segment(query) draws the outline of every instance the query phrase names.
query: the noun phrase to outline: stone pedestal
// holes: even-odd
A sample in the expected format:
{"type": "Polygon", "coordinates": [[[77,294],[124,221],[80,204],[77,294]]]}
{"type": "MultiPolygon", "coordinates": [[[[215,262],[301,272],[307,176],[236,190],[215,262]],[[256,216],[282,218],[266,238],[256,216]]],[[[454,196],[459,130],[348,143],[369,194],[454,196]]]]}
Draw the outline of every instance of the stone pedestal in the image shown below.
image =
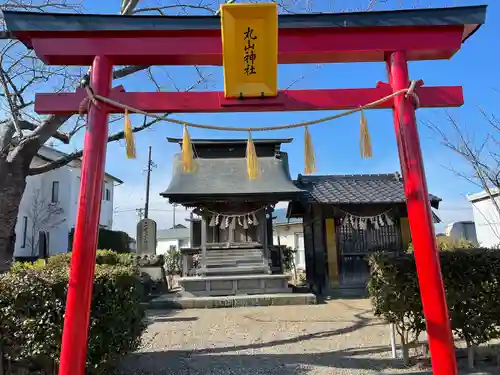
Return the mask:
{"type": "Polygon", "coordinates": [[[194,296],[219,296],[242,295],[270,294],[285,293],[290,293],[292,289],[288,288],[289,276],[285,275],[247,275],[214,276],[183,277],[179,279],[179,284],[183,289],[186,294],[194,296]]]}

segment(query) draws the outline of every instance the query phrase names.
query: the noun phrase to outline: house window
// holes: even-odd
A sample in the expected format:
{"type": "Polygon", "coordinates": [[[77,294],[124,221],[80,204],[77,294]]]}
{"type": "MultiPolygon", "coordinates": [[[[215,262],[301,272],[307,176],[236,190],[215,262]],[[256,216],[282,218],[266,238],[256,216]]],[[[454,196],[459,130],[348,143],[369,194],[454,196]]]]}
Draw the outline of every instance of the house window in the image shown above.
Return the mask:
{"type": "Polygon", "coordinates": [[[169,252],[175,252],[177,249],[176,245],[170,245],[169,250],[169,252]]]}
{"type": "Polygon", "coordinates": [[[105,191],[105,200],[107,201],[111,201],[111,192],[109,188],[106,188],[105,191]]]}
{"type": "Polygon", "coordinates": [[[26,216],[23,217],[22,232],[23,230],[22,239],[22,243],[21,248],[25,248],[26,246],[27,235],[28,223],[28,217],[26,216]]]}
{"type": "Polygon", "coordinates": [[[52,189],[51,202],[54,203],[58,203],[59,201],[59,182],[57,181],[53,181],[52,185],[52,189]]]}

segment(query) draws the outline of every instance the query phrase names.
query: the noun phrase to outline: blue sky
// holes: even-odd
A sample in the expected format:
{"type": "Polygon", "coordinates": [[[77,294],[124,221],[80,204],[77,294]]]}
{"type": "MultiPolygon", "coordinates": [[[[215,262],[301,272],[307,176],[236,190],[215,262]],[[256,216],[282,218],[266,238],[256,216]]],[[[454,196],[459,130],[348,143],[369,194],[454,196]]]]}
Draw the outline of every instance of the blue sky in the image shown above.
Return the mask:
{"type": "MultiPolygon", "coordinates": [[[[495,47],[500,30],[500,24],[493,21],[500,17],[500,3],[491,2],[488,9],[487,22],[450,61],[415,62],[410,64],[411,79],[423,79],[426,85],[463,85],[466,105],[461,108],[449,110],[453,116],[479,135],[485,132],[486,124],[476,108],[480,105],[491,113],[500,101],[497,64],[500,59],[499,49],[495,47]]],[[[136,135],[137,160],[126,160],[123,144],[117,143],[108,145],[107,171],[124,180],[125,184],[116,189],[115,202],[116,208],[115,229],[123,229],[133,234],[137,217],[134,210],[143,206],[145,178],[143,170],[147,162],[147,149],[150,144],[153,148],[153,158],[158,166],[152,174],[152,217],[158,221],[159,229],[172,225],[172,208],[157,194],[167,188],[171,173],[173,154],[178,151],[178,146],[167,143],[166,136],[182,137],[181,126],[163,123],[136,135]]],[[[374,158],[366,160],[359,157],[359,115],[354,115],[310,128],[316,154],[318,174],[388,173],[400,170],[391,110],[366,112],[372,138],[374,158]]],[[[471,218],[471,212],[465,195],[480,190],[445,169],[451,165],[459,170],[465,167],[461,159],[440,145],[438,136],[426,126],[425,122],[430,120],[448,130],[443,110],[420,109],[417,115],[429,190],[444,199],[438,214],[447,222],[471,218]]],[[[285,88],[294,82],[292,89],[374,87],[377,81],[386,79],[385,65],[381,63],[368,64],[285,65],[279,67],[279,88],[285,88]]],[[[252,113],[178,115],[174,117],[200,123],[226,125],[241,124],[258,126],[291,123],[330,115],[332,112],[296,112],[292,113],[252,113]]],[[[164,90],[175,90],[174,85],[180,89],[188,87],[198,78],[193,67],[156,68],[154,72],[164,90]]],[[[294,137],[294,142],[283,149],[288,152],[292,177],[303,171],[303,129],[261,133],[254,137],[294,137]]],[[[475,1],[417,1],[389,1],[376,5],[375,9],[385,9],[403,6],[433,7],[476,4],[482,3],[475,1]]],[[[341,5],[346,4],[349,11],[367,5],[369,0],[339,1],[316,0],[312,2],[314,11],[332,11],[332,3],[337,11],[341,10],[341,5]]],[[[144,73],[119,81],[130,91],[150,91],[156,89],[144,73]]],[[[222,68],[202,68],[203,73],[210,76],[198,90],[222,90],[222,68]]],[[[118,13],[119,1],[106,2],[93,0],[84,2],[87,10],[94,13],[118,13]]],[[[191,131],[191,137],[234,137],[234,135],[196,129],[191,131]]],[[[121,121],[111,125],[115,131],[123,125],[121,121]]],[[[185,216],[183,209],[179,209],[178,222],[185,216]]],[[[142,7],[153,5],[152,1],[144,1],[142,7]]],[[[296,4],[303,7],[308,2],[299,0],[296,4]]],[[[138,124],[143,120],[138,117],[132,120],[138,124]]],[[[180,0],[176,3],[200,3],[180,0]]],[[[178,10],[172,10],[169,14],[179,14],[178,10]]],[[[161,4],[174,3],[162,0],[161,4]]]]}

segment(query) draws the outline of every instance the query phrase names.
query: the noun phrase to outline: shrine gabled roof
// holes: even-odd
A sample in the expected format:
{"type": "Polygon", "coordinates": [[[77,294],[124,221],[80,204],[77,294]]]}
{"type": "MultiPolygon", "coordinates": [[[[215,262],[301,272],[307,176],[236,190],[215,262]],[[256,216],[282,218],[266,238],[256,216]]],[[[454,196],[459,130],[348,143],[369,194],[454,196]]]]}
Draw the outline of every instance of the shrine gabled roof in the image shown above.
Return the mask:
{"type": "Polygon", "coordinates": [[[197,167],[195,173],[183,173],[180,154],[174,155],[174,169],[172,179],[166,191],[159,195],[170,199],[170,201],[179,203],[214,198],[225,198],[230,199],[238,196],[240,197],[265,196],[278,200],[296,198],[301,191],[293,182],[289,174],[287,153],[280,152],[279,157],[259,157],[259,164],[260,176],[254,180],[249,180],[247,173],[247,162],[245,158],[196,158],[197,167]]]}
{"type": "MultiPolygon", "coordinates": [[[[58,36],[66,38],[92,32],[96,34],[115,36],[118,31],[122,36],[124,32],[136,33],[141,30],[149,36],[160,35],[164,32],[220,30],[220,16],[132,16],[88,14],[46,13],[32,12],[2,11],[8,31],[31,48],[31,37],[53,37],[58,36]]],[[[458,7],[359,12],[308,14],[278,15],[279,29],[318,28],[354,28],[424,26],[442,26],[465,25],[463,40],[467,39],[474,32],[485,22],[486,10],[486,5],[458,7]]]]}
{"type": "MultiPolygon", "coordinates": [[[[302,200],[309,202],[315,202],[323,204],[382,204],[405,203],[406,201],[402,179],[398,172],[389,174],[336,175],[318,176],[307,176],[299,175],[296,181],[296,186],[304,190],[302,200]]],[[[432,206],[437,209],[442,198],[429,194],[429,198],[432,206]]]]}

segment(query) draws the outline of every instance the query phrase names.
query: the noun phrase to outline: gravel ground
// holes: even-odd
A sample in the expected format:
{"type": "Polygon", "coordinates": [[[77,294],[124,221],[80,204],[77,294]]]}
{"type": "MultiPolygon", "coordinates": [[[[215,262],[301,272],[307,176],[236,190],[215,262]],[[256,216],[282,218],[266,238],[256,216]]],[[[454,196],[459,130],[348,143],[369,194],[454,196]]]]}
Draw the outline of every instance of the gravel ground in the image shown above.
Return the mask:
{"type": "MultiPolygon", "coordinates": [[[[389,327],[373,317],[368,300],[336,300],[327,304],[312,306],[256,307],[244,308],[170,311],[155,311],[150,313],[150,324],[145,334],[143,348],[123,361],[119,375],[164,375],[319,375],[342,374],[356,375],[365,374],[432,374],[422,363],[409,369],[402,367],[400,361],[391,358],[389,343],[389,327]]],[[[498,374],[494,372],[483,372],[475,374],[498,374]]]]}

